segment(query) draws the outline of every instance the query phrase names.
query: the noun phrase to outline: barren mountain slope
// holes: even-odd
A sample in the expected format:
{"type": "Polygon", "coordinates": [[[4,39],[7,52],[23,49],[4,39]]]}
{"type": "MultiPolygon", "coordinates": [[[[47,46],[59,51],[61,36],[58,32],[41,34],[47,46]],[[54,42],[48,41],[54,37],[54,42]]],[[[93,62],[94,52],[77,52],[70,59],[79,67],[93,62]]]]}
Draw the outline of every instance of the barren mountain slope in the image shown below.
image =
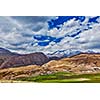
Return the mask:
{"type": "Polygon", "coordinates": [[[34,65],[26,66],[22,66],[24,67],[19,66],[18,68],[13,68],[1,69],[0,72],[0,79],[15,79],[19,77],[26,77],[33,76],[50,74],[58,72],[69,72],[81,74],[90,73],[100,73],[100,54],[79,54],[81,55],[77,55],[69,58],[64,58],[60,60],[54,60],[50,61],[47,63],[41,66],[34,65]]]}

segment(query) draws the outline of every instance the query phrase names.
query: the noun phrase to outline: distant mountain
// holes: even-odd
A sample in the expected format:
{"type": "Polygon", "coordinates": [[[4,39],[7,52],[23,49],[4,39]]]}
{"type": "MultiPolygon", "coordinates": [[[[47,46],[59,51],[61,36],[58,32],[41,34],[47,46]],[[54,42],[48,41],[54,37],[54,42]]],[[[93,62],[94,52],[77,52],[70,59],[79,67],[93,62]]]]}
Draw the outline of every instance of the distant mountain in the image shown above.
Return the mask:
{"type": "Polygon", "coordinates": [[[4,48],[1,48],[0,46],[0,56],[3,55],[3,56],[6,55],[22,55],[14,52],[12,52],[4,48]]]}
{"type": "Polygon", "coordinates": [[[55,52],[51,54],[48,54],[47,56],[44,54],[40,52],[33,53],[27,54],[23,54],[23,55],[11,52],[10,51],[3,48],[0,48],[0,68],[5,68],[16,67],[20,66],[33,65],[42,65],[46,63],[51,60],[58,60],[62,58],[69,57],[80,53],[79,51],[67,50],[60,50],[55,52]]]}
{"type": "MultiPolygon", "coordinates": [[[[71,50],[67,49],[69,50],[59,50],[51,54],[49,54],[45,55],[45,54],[41,52],[37,52],[28,54],[19,54],[11,52],[10,51],[3,48],[0,48],[0,68],[6,68],[17,67],[31,65],[38,65],[40,66],[46,63],[47,63],[52,60],[59,60],[63,58],[70,58],[76,55],[78,55],[82,53],[81,51],[73,50],[69,49],[71,50]]],[[[83,52],[85,53],[92,54],[96,54],[98,53],[94,53],[92,50],[92,52],[88,50],[89,51],[83,52]]]]}
{"type": "Polygon", "coordinates": [[[3,48],[0,48],[0,55],[3,54],[11,54],[11,52],[10,51],[3,48]]]}
{"type": "Polygon", "coordinates": [[[48,53],[47,56],[52,60],[57,60],[63,58],[70,57],[80,54],[84,53],[89,54],[100,54],[100,52],[99,51],[87,50],[75,50],[71,49],[67,49],[65,50],[60,50],[56,51],[53,53],[48,53]]]}
{"type": "Polygon", "coordinates": [[[29,54],[23,54],[23,55],[11,52],[10,51],[3,48],[0,48],[0,68],[6,68],[15,67],[29,65],[41,65],[48,62],[49,60],[49,58],[44,54],[40,52],[33,53],[29,54]]]}
{"type": "Polygon", "coordinates": [[[35,52],[37,53],[26,54],[24,55],[14,56],[4,62],[0,67],[1,68],[5,68],[16,67],[30,65],[43,65],[43,64],[48,62],[49,60],[49,58],[47,56],[40,52],[35,52]]]}
{"type": "Polygon", "coordinates": [[[13,56],[17,56],[21,54],[14,53],[9,51],[9,50],[2,48],[0,48],[0,65],[6,60],[12,57],[13,56]]]}
{"type": "Polygon", "coordinates": [[[81,51],[74,50],[70,49],[66,50],[61,50],[55,51],[55,52],[50,54],[50,52],[48,55],[47,53],[48,57],[52,58],[53,57],[60,59],[61,58],[70,57],[81,53],[81,51]]]}

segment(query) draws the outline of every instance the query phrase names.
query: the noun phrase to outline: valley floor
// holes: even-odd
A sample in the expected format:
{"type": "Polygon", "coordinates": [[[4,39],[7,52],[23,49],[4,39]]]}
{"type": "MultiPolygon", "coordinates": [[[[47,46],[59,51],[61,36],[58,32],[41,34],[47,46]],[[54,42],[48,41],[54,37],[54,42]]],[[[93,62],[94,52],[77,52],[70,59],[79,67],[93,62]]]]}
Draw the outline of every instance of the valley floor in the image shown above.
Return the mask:
{"type": "Polygon", "coordinates": [[[0,82],[7,83],[7,82],[10,83],[25,83],[30,82],[45,83],[100,83],[100,73],[88,74],[79,74],[71,73],[63,72],[59,72],[57,73],[46,75],[41,75],[34,77],[19,78],[15,80],[7,80],[9,81],[5,80],[1,80],[0,82]]]}

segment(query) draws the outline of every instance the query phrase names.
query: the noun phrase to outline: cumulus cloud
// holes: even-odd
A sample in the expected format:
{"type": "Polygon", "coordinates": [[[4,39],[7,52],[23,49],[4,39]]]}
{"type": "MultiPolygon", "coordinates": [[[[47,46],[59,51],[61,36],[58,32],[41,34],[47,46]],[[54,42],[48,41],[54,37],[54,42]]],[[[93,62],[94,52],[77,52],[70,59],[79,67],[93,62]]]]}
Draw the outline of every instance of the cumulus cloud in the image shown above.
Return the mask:
{"type": "MultiPolygon", "coordinates": [[[[98,52],[96,51],[100,52],[100,43],[99,45],[100,39],[100,33],[99,31],[100,27],[100,23],[89,23],[89,18],[93,18],[91,17],[86,17],[85,21],[84,22],[80,22],[78,19],[77,21],[74,19],[72,19],[68,21],[61,25],[59,29],[55,28],[54,28],[47,32],[49,33],[46,35],[52,36],[57,38],[62,37],[62,40],[60,42],[56,43],[52,41],[47,46],[43,48],[44,47],[38,46],[41,48],[38,48],[36,47],[37,50],[40,50],[46,53],[46,52],[49,53],[47,52],[52,52],[52,53],[59,50],[76,50],[80,51],[85,52],[89,50],[96,52],[98,52]],[[79,33],[79,34],[76,33],[80,32],[79,33]]],[[[97,21],[99,19],[98,17],[97,21]]]]}
{"type": "Polygon", "coordinates": [[[74,18],[71,19],[67,21],[60,25],[59,24],[59,29],[57,28],[56,27],[49,30],[48,27],[48,21],[52,19],[56,19],[59,17],[43,16],[24,16],[22,17],[18,16],[14,16],[12,17],[0,17],[0,47],[4,47],[10,50],[15,52],[22,53],[40,52],[48,53],[52,53],[59,50],[76,50],[85,51],[92,50],[96,52],[100,52],[100,43],[99,45],[100,39],[100,31],[99,33],[100,25],[100,17],[93,19],[90,23],[89,20],[91,18],[95,18],[90,16],[85,17],[84,21],[77,20],[74,18]],[[96,20],[94,23],[93,20],[96,20]]]}
{"type": "Polygon", "coordinates": [[[0,47],[4,47],[13,51],[23,51],[20,53],[29,52],[31,51],[26,49],[30,46],[31,49],[31,45],[30,44],[32,43],[36,44],[36,40],[33,39],[33,37],[34,33],[41,30],[41,31],[43,30],[47,30],[48,27],[47,22],[49,20],[51,19],[49,18],[53,18],[55,17],[51,17],[47,16],[49,17],[35,16],[25,16],[21,17],[17,16],[15,17],[4,16],[0,17],[0,47]]]}

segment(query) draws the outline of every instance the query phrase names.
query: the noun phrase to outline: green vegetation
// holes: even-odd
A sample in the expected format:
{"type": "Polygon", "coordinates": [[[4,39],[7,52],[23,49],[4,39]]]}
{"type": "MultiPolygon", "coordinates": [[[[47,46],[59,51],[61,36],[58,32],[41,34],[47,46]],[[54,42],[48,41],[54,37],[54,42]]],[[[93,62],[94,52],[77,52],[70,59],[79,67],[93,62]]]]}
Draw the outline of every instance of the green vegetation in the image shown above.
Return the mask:
{"type": "Polygon", "coordinates": [[[34,82],[49,83],[100,83],[100,73],[98,74],[78,74],[63,72],[59,72],[57,73],[46,75],[42,75],[34,77],[20,78],[19,78],[15,81],[23,81],[24,82],[25,81],[30,82],[34,82]]]}

